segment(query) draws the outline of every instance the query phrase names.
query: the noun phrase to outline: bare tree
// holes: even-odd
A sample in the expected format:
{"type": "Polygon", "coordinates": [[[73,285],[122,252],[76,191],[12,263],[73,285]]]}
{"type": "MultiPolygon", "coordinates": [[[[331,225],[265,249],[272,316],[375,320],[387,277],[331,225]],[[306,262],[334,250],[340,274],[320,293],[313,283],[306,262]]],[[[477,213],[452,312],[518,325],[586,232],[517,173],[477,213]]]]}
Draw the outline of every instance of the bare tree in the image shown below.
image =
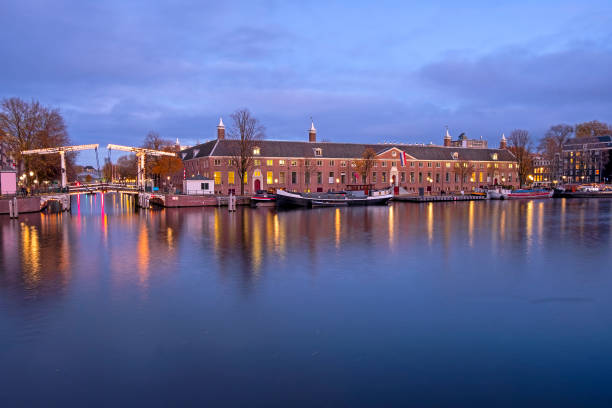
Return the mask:
{"type": "Polygon", "coordinates": [[[240,183],[240,187],[241,195],[244,195],[244,177],[251,169],[253,165],[253,156],[257,154],[254,150],[258,142],[264,138],[265,129],[260,123],[258,119],[254,118],[249,110],[245,108],[236,111],[231,115],[232,123],[228,132],[228,138],[232,139],[231,152],[231,160],[232,166],[236,169],[240,183]]]}
{"type": "Polygon", "coordinates": [[[602,122],[596,120],[592,120],[594,121],[584,122],[576,125],[575,129],[576,137],[581,138],[599,136],[603,136],[612,134],[612,126],[602,122]]]}
{"type": "Polygon", "coordinates": [[[372,168],[376,159],[376,153],[373,149],[368,147],[364,151],[360,159],[356,160],[356,167],[357,171],[362,177],[367,182],[372,168]]]}
{"type": "MultiPolygon", "coordinates": [[[[145,172],[154,176],[158,184],[158,186],[162,178],[178,172],[182,167],[182,162],[180,158],[167,156],[152,156],[147,158],[145,172]]],[[[176,150],[175,144],[170,140],[162,138],[158,132],[150,131],[145,138],[143,143],[143,147],[149,149],[171,152],[175,152],[176,150]]]]}
{"type": "Polygon", "coordinates": [[[509,150],[515,157],[517,161],[520,186],[522,187],[525,183],[533,167],[532,158],[532,153],[533,145],[531,137],[527,130],[515,129],[510,135],[509,140],[509,150]]]}
{"type": "Polygon", "coordinates": [[[460,161],[455,163],[455,173],[460,179],[460,187],[463,192],[464,182],[466,182],[468,177],[470,177],[474,171],[475,167],[474,167],[473,163],[466,161],[460,161]]]}
{"type": "Polygon", "coordinates": [[[539,143],[537,150],[541,154],[551,163],[549,171],[554,181],[560,177],[559,170],[560,163],[562,156],[563,145],[570,139],[575,129],[571,125],[563,124],[559,124],[551,126],[539,143]]]}
{"type": "MultiPolygon", "coordinates": [[[[20,172],[34,171],[40,180],[50,180],[60,177],[59,155],[30,155],[22,157],[21,151],[40,148],[55,147],[70,144],[65,123],[58,109],[51,109],[42,105],[37,101],[26,102],[18,98],[3,99],[0,108],[0,133],[4,141],[9,147],[10,154],[15,160],[20,172]]],[[[67,170],[71,174],[76,154],[67,154],[66,159],[67,170]]]]}

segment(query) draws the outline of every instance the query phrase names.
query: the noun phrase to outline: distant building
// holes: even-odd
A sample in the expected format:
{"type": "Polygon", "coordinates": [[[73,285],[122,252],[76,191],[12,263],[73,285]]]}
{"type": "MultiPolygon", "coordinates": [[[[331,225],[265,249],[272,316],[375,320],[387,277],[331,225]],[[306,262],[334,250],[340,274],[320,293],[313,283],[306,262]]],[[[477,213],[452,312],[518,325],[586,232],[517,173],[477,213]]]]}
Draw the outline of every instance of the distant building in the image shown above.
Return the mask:
{"type": "Polygon", "coordinates": [[[214,185],[214,180],[200,175],[195,176],[186,178],[183,182],[183,193],[190,195],[199,195],[214,194],[215,190],[214,185]]]}
{"type": "Polygon", "coordinates": [[[548,185],[552,184],[554,180],[552,172],[553,170],[553,161],[540,154],[534,154],[532,157],[534,183],[542,185],[548,185]]]}
{"type": "MultiPolygon", "coordinates": [[[[503,139],[499,149],[474,147],[398,144],[372,144],[317,142],[317,132],[313,123],[308,133],[308,141],[286,141],[264,140],[257,143],[253,150],[253,166],[244,179],[245,193],[250,194],[258,190],[279,189],[302,192],[346,190],[349,185],[371,184],[376,188],[398,187],[416,193],[421,188],[429,192],[454,192],[462,190],[469,191],[475,187],[498,184],[518,186],[518,168],[516,159],[505,147],[503,139]],[[368,147],[377,154],[367,178],[358,173],[357,164],[368,147]],[[472,168],[471,175],[459,166],[472,168]]],[[[182,150],[179,154],[185,169],[172,177],[172,184],[181,185],[184,178],[199,175],[213,179],[215,194],[240,193],[240,179],[231,163],[232,154],[236,149],[238,141],[225,138],[225,128],[221,120],[217,128],[217,139],[182,150]]]]}
{"type": "Polygon", "coordinates": [[[487,141],[482,138],[478,139],[468,139],[465,133],[460,134],[457,140],[452,140],[451,136],[446,129],[446,134],[444,138],[444,146],[449,147],[479,148],[483,148],[487,149],[488,145],[487,141]]]}
{"type": "Polygon", "coordinates": [[[565,182],[584,183],[593,183],[608,182],[610,176],[609,172],[612,155],[612,135],[604,136],[581,138],[574,138],[569,140],[563,145],[562,154],[563,173],[562,177],[565,182]]]}

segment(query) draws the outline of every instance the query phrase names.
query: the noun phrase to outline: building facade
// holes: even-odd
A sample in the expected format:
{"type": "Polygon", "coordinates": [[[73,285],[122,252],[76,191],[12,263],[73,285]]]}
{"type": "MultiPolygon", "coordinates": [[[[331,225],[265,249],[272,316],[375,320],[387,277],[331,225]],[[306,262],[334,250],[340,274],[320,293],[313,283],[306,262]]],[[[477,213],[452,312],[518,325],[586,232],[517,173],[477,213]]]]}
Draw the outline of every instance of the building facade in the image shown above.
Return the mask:
{"type": "Polygon", "coordinates": [[[538,185],[542,185],[545,186],[553,184],[553,161],[540,154],[534,154],[532,158],[534,183],[538,185]]]}
{"type": "Polygon", "coordinates": [[[569,183],[594,183],[609,182],[610,178],[612,155],[612,136],[600,136],[598,137],[576,138],[568,140],[563,146],[562,158],[563,168],[563,181],[569,183]]]}
{"type": "MultiPolygon", "coordinates": [[[[308,133],[308,142],[263,140],[257,143],[253,150],[253,165],[245,177],[245,194],[251,194],[258,190],[284,189],[290,191],[305,192],[346,190],[347,186],[368,184],[376,188],[398,187],[409,192],[418,192],[420,188],[431,193],[469,191],[476,187],[499,184],[518,187],[518,170],[515,158],[507,149],[472,148],[451,146],[395,144],[369,144],[317,142],[314,124],[308,133]],[[365,177],[358,172],[358,163],[366,149],[372,149],[376,155],[371,169],[365,177]]],[[[183,173],[174,176],[173,185],[182,185],[182,179],[199,175],[213,179],[216,194],[240,193],[239,178],[231,159],[239,141],[225,139],[225,129],[221,122],[217,129],[217,139],[183,150],[179,153],[184,165],[183,173]]]]}

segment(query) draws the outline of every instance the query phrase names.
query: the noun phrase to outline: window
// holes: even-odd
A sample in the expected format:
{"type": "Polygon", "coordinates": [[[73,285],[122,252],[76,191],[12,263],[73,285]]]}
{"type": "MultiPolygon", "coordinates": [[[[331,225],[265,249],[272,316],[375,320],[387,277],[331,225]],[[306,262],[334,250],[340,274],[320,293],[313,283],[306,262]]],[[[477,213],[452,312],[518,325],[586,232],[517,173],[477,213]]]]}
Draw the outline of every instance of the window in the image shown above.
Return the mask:
{"type": "Polygon", "coordinates": [[[285,161],[286,160],[282,159],[280,160],[279,161],[279,165],[283,166],[285,165],[285,161]]]}
{"type": "Polygon", "coordinates": [[[498,164],[496,162],[494,165],[494,168],[498,169],[496,168],[498,168],[498,164]]]}
{"type": "Polygon", "coordinates": [[[320,166],[324,165],[322,163],[322,160],[317,160],[316,165],[320,167],[320,166]]]}
{"type": "Polygon", "coordinates": [[[259,170],[255,170],[254,173],[254,177],[261,177],[261,171],[259,170]]]}
{"type": "Polygon", "coordinates": [[[493,153],[492,158],[494,160],[498,160],[498,155],[497,153],[493,153]]]}
{"type": "Polygon", "coordinates": [[[346,180],[346,175],[343,171],[341,174],[341,184],[345,184],[346,180]]]}
{"type": "Polygon", "coordinates": [[[479,174],[479,182],[483,182],[483,174],[481,171],[479,174]]]}
{"type": "Polygon", "coordinates": [[[410,167],[415,167],[415,163],[414,162],[410,162],[410,167]]]}
{"type": "Polygon", "coordinates": [[[260,148],[258,147],[254,147],[253,150],[253,155],[258,156],[260,155],[260,148]]]}
{"type": "Polygon", "coordinates": [[[273,172],[271,171],[269,171],[265,174],[267,175],[266,178],[267,184],[269,185],[273,184],[273,172]]]}
{"type": "Polygon", "coordinates": [[[322,184],[322,172],[317,172],[317,184],[322,184]]]}
{"type": "Polygon", "coordinates": [[[208,190],[209,188],[209,183],[207,182],[203,183],[201,183],[201,189],[204,190],[208,190]]]}
{"type": "Polygon", "coordinates": [[[508,168],[511,169],[513,168],[513,164],[511,162],[509,165],[508,163],[508,168]]]}
{"type": "Polygon", "coordinates": [[[266,165],[269,166],[273,166],[273,160],[269,159],[267,160],[266,161],[266,165]]]}
{"type": "Polygon", "coordinates": [[[320,157],[322,156],[322,149],[320,148],[315,148],[314,151],[315,156],[320,157]]]}
{"type": "Polygon", "coordinates": [[[214,180],[216,185],[221,185],[221,172],[214,172],[214,180]]]}
{"type": "Polygon", "coordinates": [[[458,152],[453,152],[452,155],[453,160],[457,160],[458,158],[458,152]]]}
{"type": "Polygon", "coordinates": [[[279,175],[279,183],[281,184],[285,184],[285,172],[280,172],[279,175]]]}
{"type": "Polygon", "coordinates": [[[448,172],[446,172],[445,179],[446,182],[450,182],[450,173],[448,172]]]}
{"type": "Polygon", "coordinates": [[[446,161],[445,166],[446,168],[450,168],[451,167],[451,163],[447,162],[446,161]]]}
{"type": "Polygon", "coordinates": [[[260,166],[261,164],[261,160],[257,159],[254,160],[254,165],[256,166],[260,166]]]}
{"type": "Polygon", "coordinates": [[[382,161],[382,167],[386,167],[387,162],[386,161],[382,161]]]}
{"type": "Polygon", "coordinates": [[[330,166],[334,166],[335,165],[335,161],[334,160],[330,160],[329,163],[330,166]]]}
{"type": "Polygon", "coordinates": [[[378,173],[374,172],[372,174],[372,182],[375,183],[377,182],[377,174],[378,173]]]}
{"type": "Polygon", "coordinates": [[[214,165],[216,166],[220,166],[221,164],[221,160],[219,159],[214,159],[214,165]]]}
{"type": "Polygon", "coordinates": [[[414,172],[410,172],[410,183],[414,183],[415,181],[415,174],[414,172]]]}
{"type": "Polygon", "coordinates": [[[428,168],[431,168],[432,167],[432,163],[430,162],[428,162],[427,165],[428,168]]]}
{"type": "Polygon", "coordinates": [[[329,171],[329,175],[328,182],[330,184],[334,184],[334,173],[332,170],[330,173],[329,171]]]}
{"type": "Polygon", "coordinates": [[[308,185],[310,184],[310,173],[311,172],[307,171],[305,173],[305,184],[308,185]]]}
{"type": "Polygon", "coordinates": [[[406,181],[405,172],[401,172],[401,174],[400,179],[403,184],[406,181]]]}
{"type": "Polygon", "coordinates": [[[244,172],[243,179],[243,184],[247,184],[248,180],[247,172],[244,172]]]}
{"type": "Polygon", "coordinates": [[[419,168],[422,168],[423,167],[423,163],[421,162],[419,162],[418,165],[419,168]]]}
{"type": "Polygon", "coordinates": [[[235,175],[233,171],[229,171],[231,172],[228,172],[228,184],[230,185],[234,185],[235,183],[235,175]]]}
{"type": "Polygon", "coordinates": [[[291,166],[294,167],[298,166],[297,165],[297,161],[296,160],[292,160],[291,162],[291,166]]]}
{"type": "Polygon", "coordinates": [[[292,184],[296,184],[297,182],[297,174],[294,170],[291,174],[291,182],[292,184]]]}
{"type": "Polygon", "coordinates": [[[382,182],[385,183],[387,179],[387,174],[386,172],[382,172],[382,182]]]}
{"type": "Polygon", "coordinates": [[[346,167],[347,164],[346,161],[341,161],[341,167],[346,167]]]}
{"type": "Polygon", "coordinates": [[[378,162],[376,161],[373,162],[373,167],[377,167],[378,166],[378,162]]]}
{"type": "Polygon", "coordinates": [[[441,167],[441,163],[440,162],[436,162],[436,168],[440,168],[441,167]]]}
{"type": "Polygon", "coordinates": [[[392,167],[396,167],[396,162],[394,161],[392,161],[391,164],[392,167]]]}
{"type": "Polygon", "coordinates": [[[422,183],[423,179],[423,177],[422,172],[419,172],[418,175],[418,182],[421,183],[422,183]]]}
{"type": "Polygon", "coordinates": [[[436,173],[435,179],[436,183],[439,183],[440,181],[440,174],[438,173],[436,173]]]}
{"type": "Polygon", "coordinates": [[[392,152],[392,157],[396,157],[397,155],[397,153],[394,149],[392,152]]]}

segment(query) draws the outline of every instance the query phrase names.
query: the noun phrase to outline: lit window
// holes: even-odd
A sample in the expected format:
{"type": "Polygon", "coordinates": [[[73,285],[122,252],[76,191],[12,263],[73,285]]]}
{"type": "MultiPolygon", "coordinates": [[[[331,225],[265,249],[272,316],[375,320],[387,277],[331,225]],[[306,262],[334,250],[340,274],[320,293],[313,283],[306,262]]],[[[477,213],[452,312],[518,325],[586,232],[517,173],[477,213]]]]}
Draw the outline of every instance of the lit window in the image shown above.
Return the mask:
{"type": "Polygon", "coordinates": [[[267,174],[267,184],[269,185],[273,184],[273,173],[272,171],[268,171],[267,174]]]}
{"type": "Polygon", "coordinates": [[[453,152],[452,154],[452,158],[455,160],[459,159],[458,158],[458,152],[453,152]]]}
{"type": "Polygon", "coordinates": [[[221,172],[214,172],[214,181],[216,185],[221,185],[221,172]]]}
{"type": "Polygon", "coordinates": [[[281,159],[280,161],[279,159],[279,165],[283,166],[284,164],[285,166],[285,160],[281,159]]]}
{"type": "Polygon", "coordinates": [[[291,166],[295,167],[296,165],[297,167],[297,162],[298,161],[295,160],[291,161],[291,166]]]}
{"type": "Polygon", "coordinates": [[[493,153],[492,158],[494,160],[498,160],[498,155],[497,153],[493,153]]]}
{"type": "Polygon", "coordinates": [[[266,165],[269,166],[273,166],[273,160],[269,159],[267,160],[266,161],[266,165]]]}
{"type": "Polygon", "coordinates": [[[261,164],[261,160],[257,159],[254,160],[254,165],[256,166],[260,166],[261,164]]]}
{"type": "Polygon", "coordinates": [[[260,155],[260,149],[259,147],[255,147],[254,149],[253,147],[253,155],[258,156],[260,155]]]}
{"type": "Polygon", "coordinates": [[[508,166],[508,168],[511,168],[509,169],[513,168],[513,164],[510,163],[508,166]]]}
{"type": "Polygon", "coordinates": [[[254,177],[261,177],[261,171],[259,170],[255,170],[254,173],[254,177]]]}
{"type": "Polygon", "coordinates": [[[235,178],[234,173],[235,172],[232,171],[228,172],[228,184],[233,185],[235,182],[235,178]]]}

